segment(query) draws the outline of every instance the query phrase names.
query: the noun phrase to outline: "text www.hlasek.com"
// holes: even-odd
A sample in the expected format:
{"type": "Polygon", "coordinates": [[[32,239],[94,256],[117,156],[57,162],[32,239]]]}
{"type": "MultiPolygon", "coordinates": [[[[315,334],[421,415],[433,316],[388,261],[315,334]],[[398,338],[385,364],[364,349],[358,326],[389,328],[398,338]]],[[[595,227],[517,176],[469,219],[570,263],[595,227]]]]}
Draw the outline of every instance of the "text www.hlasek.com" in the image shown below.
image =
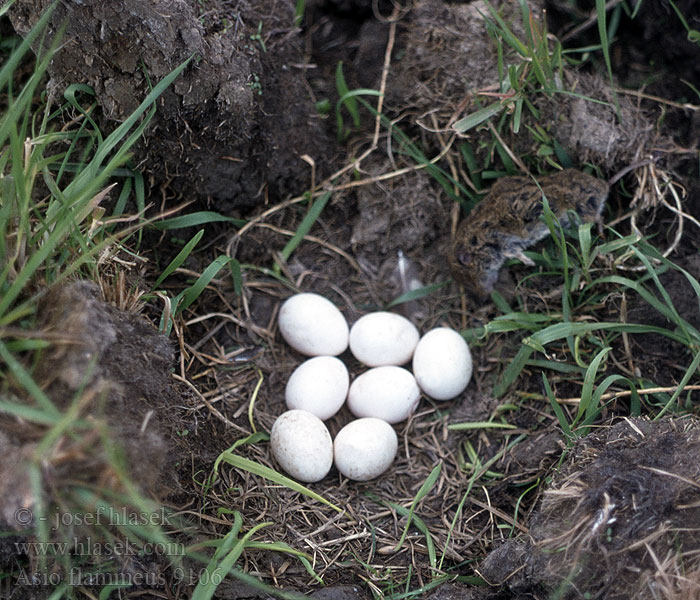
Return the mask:
{"type": "Polygon", "coordinates": [[[143,556],[147,555],[184,556],[185,550],[183,545],[175,542],[147,542],[137,545],[132,543],[128,539],[106,543],[94,541],[89,537],[82,539],[75,538],[71,541],[57,542],[15,542],[15,549],[18,554],[41,556],[53,556],[70,554],[74,556],[143,556]]]}

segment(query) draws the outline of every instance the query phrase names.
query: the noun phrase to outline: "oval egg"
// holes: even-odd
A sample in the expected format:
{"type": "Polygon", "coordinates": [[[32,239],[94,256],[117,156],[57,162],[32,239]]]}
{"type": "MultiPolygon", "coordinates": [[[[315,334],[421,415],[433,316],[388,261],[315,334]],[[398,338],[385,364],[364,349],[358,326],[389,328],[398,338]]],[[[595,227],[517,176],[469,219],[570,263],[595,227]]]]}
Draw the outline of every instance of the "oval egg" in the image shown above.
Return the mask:
{"type": "Polygon", "coordinates": [[[359,319],[350,330],[349,341],[350,350],[357,359],[364,364],[371,367],[390,365],[401,365],[409,362],[420,337],[418,330],[409,320],[402,316],[394,313],[380,311],[367,314],[359,319]]]}
{"type": "Polygon", "coordinates": [[[452,329],[441,327],[429,331],[422,337],[417,346],[413,358],[413,373],[421,390],[428,396],[436,400],[448,400],[457,396],[465,390],[472,376],[472,358],[468,345],[462,336],[452,329]]]}
{"type": "Polygon", "coordinates": [[[374,418],[361,418],[349,423],[338,432],[334,441],[334,459],[336,467],[341,474],[350,479],[358,481],[368,481],[378,476],[390,467],[396,455],[398,447],[398,440],[395,432],[391,425],[380,419],[374,418]]]}
{"type": "Polygon", "coordinates": [[[288,380],[285,391],[285,399],[288,408],[305,410],[313,414],[322,420],[329,419],[339,410],[345,401],[349,386],[349,376],[347,368],[342,361],[333,356],[319,356],[307,360],[297,367],[288,380]]]}
{"type": "Polygon", "coordinates": [[[333,443],[330,435],[324,423],[316,416],[306,411],[300,410],[291,410],[284,413],[277,418],[272,428],[270,436],[271,449],[275,458],[284,471],[296,479],[303,482],[314,482],[319,481],[327,475],[331,467],[333,459],[333,443]]]}
{"type": "Polygon", "coordinates": [[[419,402],[420,396],[420,390],[413,375],[406,369],[396,366],[382,366],[368,370],[356,378],[351,385],[348,394],[347,402],[349,410],[357,417],[373,417],[381,419],[389,423],[397,423],[404,420],[414,412],[419,402]]]}
{"type": "Polygon", "coordinates": [[[306,356],[339,355],[348,348],[349,331],[347,323],[343,315],[334,304],[322,296],[312,293],[301,293],[293,296],[286,300],[282,305],[279,312],[278,323],[281,335],[290,346],[306,356]]]}

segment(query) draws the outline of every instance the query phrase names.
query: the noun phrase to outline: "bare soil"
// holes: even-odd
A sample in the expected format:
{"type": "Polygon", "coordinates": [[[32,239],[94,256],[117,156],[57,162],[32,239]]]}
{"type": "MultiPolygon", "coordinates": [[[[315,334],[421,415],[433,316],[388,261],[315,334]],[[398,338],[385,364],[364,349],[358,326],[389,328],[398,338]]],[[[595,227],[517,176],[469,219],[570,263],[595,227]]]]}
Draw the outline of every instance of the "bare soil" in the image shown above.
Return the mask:
{"type": "MultiPolygon", "coordinates": [[[[335,72],[340,59],[349,87],[385,88],[384,114],[457,182],[472,181],[462,139],[451,138],[450,125],[476,107],[476,90],[492,92],[498,80],[498,57],[481,15],[489,12],[482,2],[419,1],[403,9],[344,0],[308,1],[305,21],[295,28],[292,3],[212,2],[203,14],[194,3],[144,3],[125,1],[106,7],[91,2],[71,5],[67,33],[80,43],[67,46],[52,71],[51,89],[56,93],[70,80],[92,84],[107,122],[124,118],[145,86],[140,63],[117,45],[123,32],[141,27],[134,40],[150,74],[158,79],[194,51],[200,59],[164,98],[156,121],[137,157],[150,176],[152,197],[158,206],[196,197],[196,206],[251,219],[241,232],[219,225],[207,226],[207,243],[186,266],[199,273],[216,256],[227,253],[246,265],[241,297],[222,275],[189,311],[168,341],[143,318],[99,300],[107,294],[81,282],[55,292],[42,311],[43,327],[60,338],[37,374],[45,388],[65,407],[86,379],[104,391],[90,400],[90,410],[103,419],[140,488],[179,513],[178,539],[188,544],[222,536],[231,529],[230,510],[241,513],[244,531],[269,521],[257,539],[282,541],[312,556],[320,586],[298,561],[276,552],[247,550],[239,566],[268,584],[329,600],[387,597],[409,590],[432,600],[464,599],[697,597],[700,587],[697,563],[699,428],[693,415],[654,422],[630,418],[626,399],[608,405],[593,433],[569,448],[542,392],[540,372],[531,368],[502,399],[492,389],[520,344],[519,336],[496,335],[473,342],[474,379],[462,396],[445,404],[423,399],[417,413],[396,427],[400,453],[389,472],[368,484],[348,481],[334,470],[312,489],[344,510],[343,514],[243,470],[221,465],[217,480],[205,485],[219,454],[255,431],[268,431],[284,406],[284,383],[303,357],[286,347],[275,329],[279,304],[296,290],[319,292],[336,303],[351,324],[364,313],[382,308],[406,289],[396,270],[400,252],[423,284],[445,284],[430,296],[398,307],[423,331],[442,324],[460,330],[478,329],[499,313],[492,303],[476,306],[451,281],[446,256],[461,206],[468,207],[489,184],[487,172],[478,187],[445,185],[383,126],[375,136],[375,116],[367,112],[348,138],[338,142],[333,108],[328,116],[316,110],[318,99],[336,103],[335,72]],[[334,195],[309,235],[286,263],[278,255],[309,210],[303,193],[323,182],[334,195]],[[442,465],[436,483],[415,509],[432,538],[413,526],[399,548],[407,508],[435,466],[442,465]],[[503,413],[515,430],[453,431],[448,424],[486,420],[503,413]],[[352,170],[345,167],[371,149],[352,170]],[[439,565],[430,564],[433,544],[439,565]],[[94,23],[105,25],[102,40],[94,23]]],[[[603,71],[590,64],[582,71],[567,70],[564,80],[576,92],[614,105],[587,102],[574,95],[538,96],[534,106],[575,165],[592,164],[604,178],[648,157],[687,185],[686,213],[697,216],[697,112],[677,106],[698,98],[669,96],[673,106],[623,93],[614,97],[603,71]]],[[[650,50],[664,54],[654,84],[661,95],[666,81],[697,80],[698,48],[687,41],[662,0],[645,2],[637,21],[621,23],[615,73],[625,83],[651,74],[650,50]]],[[[22,473],[22,455],[32,451],[42,433],[5,418],[0,424],[0,448],[8,458],[0,469],[0,518],[10,525],[16,509],[33,496],[22,473]]],[[[684,347],[661,336],[631,336],[631,351],[616,347],[637,377],[666,387],[677,384],[688,361],[684,347]]],[[[68,471],[89,473],[88,480],[107,487],[118,479],[97,471],[106,461],[84,448],[50,459],[55,494],[68,471]]],[[[531,275],[528,266],[510,268],[523,307],[534,312],[556,298],[561,282],[531,275]]],[[[666,320],[637,298],[620,298],[612,287],[597,316],[667,326],[666,320]]],[[[123,593],[187,598],[195,583],[155,560],[128,567],[160,573],[159,583],[123,593]]],[[[643,203],[651,185],[637,170],[624,178],[609,200],[606,222],[628,215],[631,201],[643,203]]],[[[670,270],[661,278],[681,316],[698,328],[697,302],[683,276],[670,270]]],[[[639,219],[660,249],[675,243],[674,214],[662,207],[651,207],[639,219]]],[[[504,144],[536,172],[547,171],[538,139],[505,130],[504,144]]],[[[500,174],[508,167],[486,129],[469,133],[476,163],[500,174]]],[[[700,231],[688,224],[671,257],[698,278],[700,231]]],[[[553,31],[563,39],[590,9],[549,2],[553,31]]],[[[266,441],[238,446],[236,454],[277,469],[266,441]]],[[[27,30],[41,3],[18,0],[11,19],[19,33],[27,30]]],[[[217,597],[250,598],[266,596],[242,582],[226,580],[217,597]]],[[[153,233],[147,259],[177,253],[180,245],[153,233]]],[[[518,35],[524,35],[516,2],[493,1],[518,35]]],[[[579,396],[581,383],[564,377],[553,381],[557,398],[579,396]]],[[[352,417],[345,408],[327,423],[333,436],[352,417]]],[[[571,38],[570,44],[596,43],[595,24],[571,38]]],[[[186,272],[167,281],[174,296],[189,280],[186,272]]],[[[697,10],[690,0],[676,4],[697,25],[697,10]]],[[[12,564],[12,545],[0,547],[0,565],[12,564]]],[[[156,322],[162,308],[153,301],[142,312],[156,322]]],[[[348,354],[342,357],[356,376],[362,367],[348,354]]],[[[140,275],[153,280],[167,260],[140,275]]],[[[532,3],[535,20],[545,7],[532,3]]]]}

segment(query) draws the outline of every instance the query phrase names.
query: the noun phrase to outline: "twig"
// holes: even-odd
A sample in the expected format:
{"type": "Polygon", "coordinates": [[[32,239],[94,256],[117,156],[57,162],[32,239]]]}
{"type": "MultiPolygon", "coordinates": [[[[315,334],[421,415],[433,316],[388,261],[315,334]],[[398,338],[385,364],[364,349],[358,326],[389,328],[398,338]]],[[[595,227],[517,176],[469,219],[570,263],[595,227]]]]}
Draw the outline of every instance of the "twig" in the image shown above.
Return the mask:
{"type": "MultiPolygon", "coordinates": [[[[345,258],[358,273],[362,274],[363,272],[359,265],[349,254],[333,244],[315,236],[307,235],[303,239],[316,243],[323,246],[345,258]]],[[[258,223],[257,226],[262,228],[269,229],[278,233],[291,237],[295,235],[295,232],[288,230],[266,223],[258,223]]]]}
{"type": "Polygon", "coordinates": [[[490,120],[488,124],[490,130],[504,149],[511,159],[517,164],[520,169],[530,177],[532,177],[532,174],[522,161],[509,147],[502,138],[496,129],[490,120]]]}
{"type": "Polygon", "coordinates": [[[687,103],[678,103],[661,97],[648,94],[639,91],[619,88],[614,88],[615,93],[630,95],[640,98],[656,102],[677,108],[687,110],[698,111],[700,110],[700,106],[687,103]]]}
{"type": "MultiPolygon", "coordinates": [[[[650,394],[674,392],[678,389],[678,386],[673,386],[669,387],[659,387],[636,390],[636,394],[650,394]]],[[[624,390],[617,392],[610,392],[603,394],[600,398],[600,400],[606,400],[632,396],[633,392],[632,390],[624,390]]],[[[557,402],[561,404],[571,404],[575,405],[580,403],[581,399],[579,396],[574,398],[567,398],[557,399],[557,402]]],[[[691,391],[696,390],[700,390],[700,385],[687,385],[682,389],[691,391]]]]}
{"type": "Polygon", "coordinates": [[[172,377],[176,380],[186,384],[195,394],[209,410],[211,414],[215,416],[224,423],[229,426],[240,431],[245,431],[245,430],[228,419],[217,409],[213,406],[207,398],[202,394],[198,390],[186,377],[182,377],[176,374],[172,374],[172,377]]]}

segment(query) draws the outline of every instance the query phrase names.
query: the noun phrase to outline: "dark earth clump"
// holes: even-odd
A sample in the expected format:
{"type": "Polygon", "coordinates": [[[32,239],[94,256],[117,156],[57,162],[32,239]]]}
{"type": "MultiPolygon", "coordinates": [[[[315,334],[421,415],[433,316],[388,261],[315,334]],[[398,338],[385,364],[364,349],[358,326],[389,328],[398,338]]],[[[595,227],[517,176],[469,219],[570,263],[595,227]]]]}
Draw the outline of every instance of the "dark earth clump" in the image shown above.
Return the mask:
{"type": "Polygon", "coordinates": [[[160,469],[168,453],[161,422],[166,409],[175,399],[169,374],[174,358],[172,344],[166,337],[158,333],[150,322],[138,315],[122,311],[101,301],[99,288],[94,284],[79,281],[54,290],[45,298],[39,313],[39,322],[46,333],[60,340],[47,351],[37,372],[38,379],[60,406],[69,404],[80,390],[95,386],[95,399],[89,413],[96,417],[103,416],[113,436],[125,450],[130,472],[142,488],[154,492],[162,485],[160,469]]]}
{"type": "Polygon", "coordinates": [[[640,419],[624,419],[578,441],[545,491],[541,504],[530,520],[528,537],[509,540],[494,550],[477,570],[490,584],[505,586],[514,594],[530,594],[536,598],[546,598],[555,593],[561,598],[590,598],[627,599],[649,597],[692,597],[700,584],[700,568],[698,561],[700,518],[700,424],[696,418],[651,421],[640,419]]]}
{"type": "MultiPolygon", "coordinates": [[[[309,153],[321,166],[333,150],[304,82],[303,49],[294,20],[293,2],[238,3],[234,10],[224,2],[206,6],[193,0],[179,2],[126,0],[117,2],[59,3],[52,18],[52,33],[65,23],[64,46],[50,66],[49,92],[60,97],[68,84],[79,81],[92,87],[106,119],[106,129],[124,120],[147,94],[149,84],[154,84],[191,56],[192,64],[160,98],[154,122],[134,161],[150,176],[153,187],[165,186],[166,195],[175,194],[175,200],[198,198],[214,204],[223,213],[264,203],[268,197],[279,198],[310,185],[309,167],[299,157],[309,153]]],[[[19,34],[26,34],[44,9],[53,3],[49,0],[21,0],[14,5],[9,17],[19,34]]]]}
{"type": "MultiPolygon", "coordinates": [[[[86,511],[84,502],[99,502],[99,495],[92,496],[90,490],[93,485],[116,492],[123,488],[125,472],[129,481],[151,497],[161,499],[179,486],[172,472],[163,470],[170,452],[169,433],[163,424],[180,394],[176,394],[169,375],[174,357],[172,343],[141,316],[120,310],[99,300],[100,290],[93,282],[78,281],[51,290],[43,300],[38,317],[43,337],[54,342],[43,354],[35,374],[37,382],[60,410],[71,413],[74,420],[84,419],[96,426],[94,434],[86,439],[73,439],[67,436],[42,457],[49,494],[56,506],[47,510],[49,521],[53,524],[51,541],[71,544],[88,543],[95,532],[91,524],[80,523],[73,517],[86,511]],[[114,463],[114,452],[119,454],[120,471],[106,466],[114,463]],[[68,525],[59,527],[63,514],[70,517],[68,525]]],[[[4,459],[0,465],[0,522],[3,528],[20,534],[32,524],[31,513],[22,512],[37,506],[38,501],[27,477],[27,465],[45,433],[38,427],[3,415],[0,421],[0,451],[4,459]]],[[[2,539],[0,564],[14,564],[28,559],[18,549],[25,538],[20,535],[2,539]]],[[[138,562],[128,555],[116,568],[142,572],[151,568],[148,558],[138,562]]],[[[41,587],[32,590],[31,577],[23,582],[21,575],[16,592],[26,583],[31,598],[41,587]]],[[[111,561],[113,557],[96,555],[95,559],[111,561]]],[[[138,511],[144,508],[131,506],[124,511],[138,511]]],[[[103,519],[113,524],[109,516],[103,519]]]]}

